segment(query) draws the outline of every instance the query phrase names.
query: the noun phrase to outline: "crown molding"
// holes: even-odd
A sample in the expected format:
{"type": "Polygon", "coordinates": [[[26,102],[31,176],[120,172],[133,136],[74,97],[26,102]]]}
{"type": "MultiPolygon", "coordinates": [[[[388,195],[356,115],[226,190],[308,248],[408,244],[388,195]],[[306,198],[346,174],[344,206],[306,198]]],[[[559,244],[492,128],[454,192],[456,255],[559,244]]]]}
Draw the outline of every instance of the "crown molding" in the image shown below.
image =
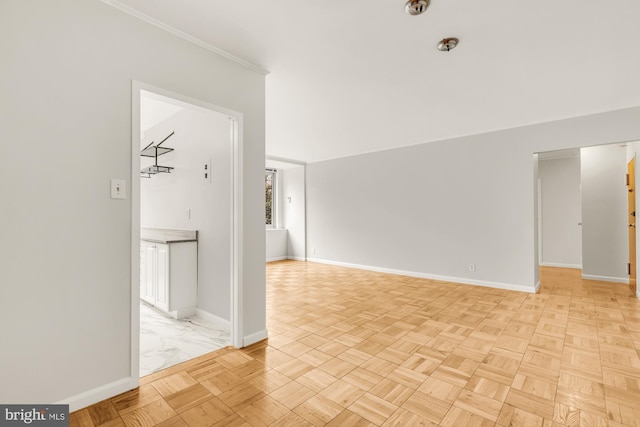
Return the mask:
{"type": "Polygon", "coordinates": [[[269,72],[261,67],[242,59],[232,54],[214,46],[200,39],[147,15],[116,0],[100,0],[104,3],[154,26],[216,54],[262,75],[268,76],[269,72]]]}

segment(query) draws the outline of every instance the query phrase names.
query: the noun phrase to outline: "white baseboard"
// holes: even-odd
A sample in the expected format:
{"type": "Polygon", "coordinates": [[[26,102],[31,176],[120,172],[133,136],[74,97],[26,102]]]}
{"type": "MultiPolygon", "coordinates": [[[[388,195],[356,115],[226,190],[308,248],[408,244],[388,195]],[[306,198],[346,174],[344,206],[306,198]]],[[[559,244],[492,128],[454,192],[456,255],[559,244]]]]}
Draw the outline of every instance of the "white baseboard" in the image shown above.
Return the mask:
{"type": "Polygon", "coordinates": [[[272,262],[280,261],[285,260],[291,260],[302,261],[306,261],[306,258],[304,257],[286,256],[282,256],[284,257],[277,257],[267,258],[266,261],[267,263],[272,262]]]}
{"type": "Polygon", "coordinates": [[[629,284],[629,278],[619,277],[604,276],[592,275],[582,274],[582,279],[589,280],[601,281],[618,283],[629,284]]]}
{"type": "Polygon", "coordinates": [[[462,284],[487,287],[500,289],[517,291],[531,293],[537,292],[534,286],[528,287],[527,286],[487,281],[458,277],[437,275],[418,272],[400,270],[355,264],[326,260],[313,258],[309,258],[308,261],[313,262],[359,269],[379,272],[398,275],[436,280],[462,284]]]}
{"type": "Polygon", "coordinates": [[[283,256],[279,257],[267,258],[266,261],[267,263],[272,262],[285,260],[290,259],[286,256],[283,256]]]}
{"type": "Polygon", "coordinates": [[[539,263],[539,266],[544,267],[552,267],[563,268],[578,269],[582,269],[582,265],[574,264],[554,263],[546,262],[543,262],[539,263]]]}
{"type": "Polygon", "coordinates": [[[535,293],[538,293],[541,285],[541,283],[542,282],[538,281],[535,286],[535,293]]]}
{"type": "Polygon", "coordinates": [[[57,404],[68,404],[70,412],[76,411],[101,401],[133,389],[138,387],[139,381],[135,381],[130,376],[116,381],[93,389],[68,398],[56,403],[57,404]]]}
{"type": "Polygon", "coordinates": [[[181,319],[185,317],[189,317],[195,315],[196,313],[196,308],[192,307],[181,309],[180,309],[166,313],[170,316],[175,319],[181,319]]]}
{"type": "Polygon", "coordinates": [[[248,335],[243,338],[243,347],[245,347],[268,338],[268,334],[266,328],[265,330],[259,331],[255,333],[248,335]]]}
{"type": "Polygon", "coordinates": [[[228,330],[229,332],[231,329],[231,321],[227,320],[208,312],[198,308],[195,308],[195,316],[198,318],[211,325],[216,329],[228,330]]]}

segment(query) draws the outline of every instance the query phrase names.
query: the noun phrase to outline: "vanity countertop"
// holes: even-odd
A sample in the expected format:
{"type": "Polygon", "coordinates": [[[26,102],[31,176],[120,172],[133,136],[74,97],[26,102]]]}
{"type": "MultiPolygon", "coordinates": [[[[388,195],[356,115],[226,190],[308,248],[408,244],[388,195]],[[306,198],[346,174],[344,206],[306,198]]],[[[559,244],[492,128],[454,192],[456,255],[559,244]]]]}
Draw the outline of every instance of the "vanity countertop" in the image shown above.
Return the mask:
{"type": "Polygon", "coordinates": [[[141,227],[140,232],[140,239],[142,240],[159,243],[175,243],[197,241],[197,230],[176,229],[162,228],[155,228],[141,227]]]}

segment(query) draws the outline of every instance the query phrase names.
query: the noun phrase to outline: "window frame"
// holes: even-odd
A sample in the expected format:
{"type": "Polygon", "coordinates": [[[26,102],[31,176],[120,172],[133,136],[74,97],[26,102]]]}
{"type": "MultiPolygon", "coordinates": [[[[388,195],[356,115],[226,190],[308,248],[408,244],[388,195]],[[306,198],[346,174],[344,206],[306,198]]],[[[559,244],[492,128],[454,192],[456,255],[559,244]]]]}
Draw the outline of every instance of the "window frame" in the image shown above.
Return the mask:
{"type": "Polygon", "coordinates": [[[265,227],[268,229],[277,229],[277,200],[278,195],[277,186],[277,169],[269,168],[265,168],[265,227]],[[271,223],[269,224],[266,222],[268,217],[266,212],[267,206],[267,197],[266,193],[267,177],[271,175],[271,223]]]}

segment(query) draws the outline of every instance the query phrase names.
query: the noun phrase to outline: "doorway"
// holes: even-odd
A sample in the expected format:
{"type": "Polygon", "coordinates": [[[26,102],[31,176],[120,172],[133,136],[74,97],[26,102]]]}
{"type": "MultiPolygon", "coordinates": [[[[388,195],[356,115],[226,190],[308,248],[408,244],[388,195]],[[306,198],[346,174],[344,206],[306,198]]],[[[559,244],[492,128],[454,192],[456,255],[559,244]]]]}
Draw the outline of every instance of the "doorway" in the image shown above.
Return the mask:
{"type": "Polygon", "coordinates": [[[634,221],[625,222],[632,211],[628,211],[628,204],[634,199],[635,195],[628,199],[629,193],[624,185],[627,163],[634,148],[630,143],[617,143],[540,153],[537,158],[539,183],[538,188],[544,195],[539,215],[541,227],[538,243],[543,248],[538,265],[580,269],[584,279],[629,284],[629,279],[627,263],[633,249],[628,247],[630,233],[636,230],[628,225],[634,221]]]}
{"type": "MultiPolygon", "coordinates": [[[[196,287],[190,302],[182,303],[183,295],[175,298],[181,301],[174,309],[167,307],[166,296],[171,295],[170,284],[159,291],[164,300],[157,306],[171,317],[185,317],[195,314],[206,321],[225,322],[230,330],[230,345],[241,346],[239,320],[240,300],[239,261],[240,246],[239,235],[239,205],[241,198],[240,176],[242,172],[240,163],[242,117],[239,113],[138,82],[132,82],[132,174],[131,195],[132,199],[131,332],[131,378],[137,382],[140,375],[141,261],[156,260],[159,278],[166,280],[167,264],[173,262],[160,250],[155,258],[146,258],[141,251],[141,232],[150,229],[197,231],[197,251],[186,264],[196,266],[196,287]],[[142,124],[141,108],[146,98],[160,100],[173,107],[167,109],[159,121],[166,125],[153,128],[156,133],[144,138],[145,146],[139,146],[143,130],[148,130],[149,124],[142,124]],[[214,146],[193,145],[195,135],[189,133],[195,116],[205,126],[217,127],[216,134],[208,134],[206,143],[214,146]],[[147,193],[141,203],[143,178],[147,187],[152,181],[154,190],[173,194],[171,201],[165,204],[147,193]],[[144,147],[157,147],[160,141],[165,150],[155,149],[156,153],[150,159],[140,155],[144,147]],[[178,156],[178,150],[190,143],[193,154],[178,156]],[[175,150],[174,155],[161,160],[157,152],[169,153],[175,150]],[[174,126],[181,126],[183,130],[175,133],[174,126]],[[177,116],[183,121],[176,125],[177,116]],[[180,183],[178,178],[190,181],[180,183]],[[218,209],[213,213],[213,204],[218,209]]],[[[169,248],[170,257],[174,254],[189,259],[189,250],[184,250],[181,241],[179,250],[169,248]]],[[[174,281],[189,282],[192,272],[174,281]]]]}

